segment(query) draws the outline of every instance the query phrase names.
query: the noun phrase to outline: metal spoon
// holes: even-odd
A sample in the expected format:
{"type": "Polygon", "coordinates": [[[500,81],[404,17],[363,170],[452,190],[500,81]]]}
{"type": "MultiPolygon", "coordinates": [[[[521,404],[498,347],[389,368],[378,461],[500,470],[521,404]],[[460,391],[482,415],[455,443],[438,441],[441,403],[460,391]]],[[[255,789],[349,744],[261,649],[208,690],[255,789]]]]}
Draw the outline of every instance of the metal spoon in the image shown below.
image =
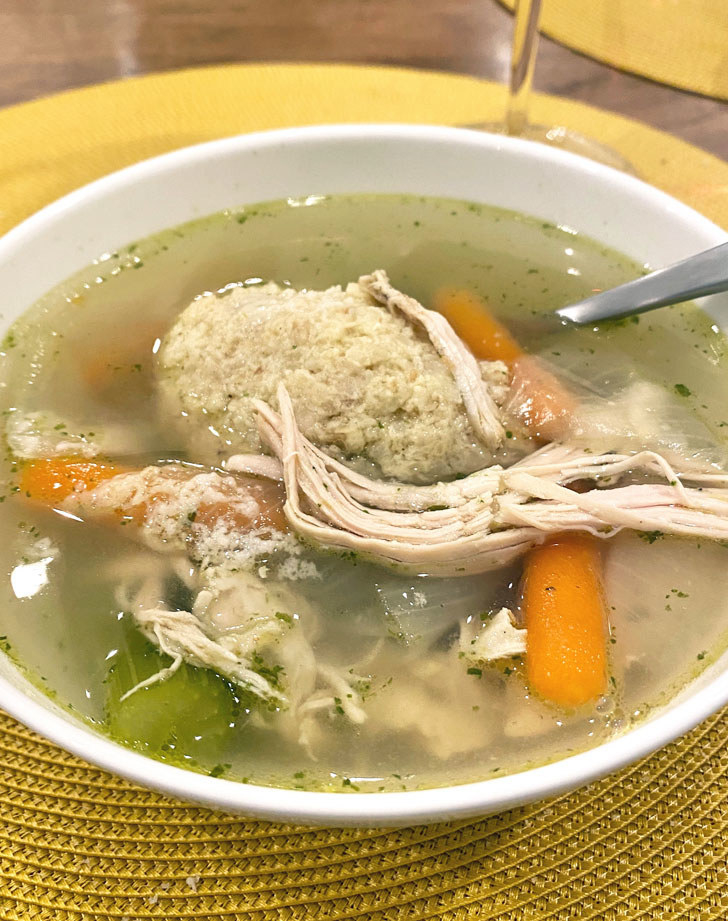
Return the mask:
{"type": "Polygon", "coordinates": [[[555,313],[560,317],[579,324],[593,323],[600,320],[620,318],[652,310],[659,307],[682,302],[728,290],[728,243],[724,243],[643,277],[594,295],[574,304],[558,309],[555,313]]]}

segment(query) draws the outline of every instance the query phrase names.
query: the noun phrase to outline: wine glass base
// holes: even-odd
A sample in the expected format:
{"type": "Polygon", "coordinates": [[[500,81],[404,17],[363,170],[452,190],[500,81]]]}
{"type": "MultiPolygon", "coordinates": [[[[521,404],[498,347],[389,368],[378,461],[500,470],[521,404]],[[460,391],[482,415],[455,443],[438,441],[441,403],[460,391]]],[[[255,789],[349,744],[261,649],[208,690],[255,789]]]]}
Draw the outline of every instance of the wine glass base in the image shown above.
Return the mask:
{"type": "Polygon", "coordinates": [[[469,125],[467,127],[492,133],[513,136],[559,148],[593,160],[607,166],[635,176],[639,175],[630,162],[617,152],[601,143],[562,126],[548,128],[540,125],[526,125],[521,132],[511,134],[504,124],[505,123],[484,123],[469,125]]]}

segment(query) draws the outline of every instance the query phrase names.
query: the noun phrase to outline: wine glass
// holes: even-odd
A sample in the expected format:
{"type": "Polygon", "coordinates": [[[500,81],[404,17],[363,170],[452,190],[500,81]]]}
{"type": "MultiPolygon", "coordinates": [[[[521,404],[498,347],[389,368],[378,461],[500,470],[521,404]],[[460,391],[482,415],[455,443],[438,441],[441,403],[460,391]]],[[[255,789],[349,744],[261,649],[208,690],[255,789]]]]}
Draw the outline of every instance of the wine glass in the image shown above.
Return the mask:
{"type": "Polygon", "coordinates": [[[548,127],[540,125],[533,125],[527,120],[539,34],[539,22],[543,0],[514,0],[514,23],[506,115],[503,123],[488,123],[475,126],[481,129],[536,141],[567,150],[620,170],[634,174],[635,170],[621,154],[598,142],[563,126],[548,127]]]}

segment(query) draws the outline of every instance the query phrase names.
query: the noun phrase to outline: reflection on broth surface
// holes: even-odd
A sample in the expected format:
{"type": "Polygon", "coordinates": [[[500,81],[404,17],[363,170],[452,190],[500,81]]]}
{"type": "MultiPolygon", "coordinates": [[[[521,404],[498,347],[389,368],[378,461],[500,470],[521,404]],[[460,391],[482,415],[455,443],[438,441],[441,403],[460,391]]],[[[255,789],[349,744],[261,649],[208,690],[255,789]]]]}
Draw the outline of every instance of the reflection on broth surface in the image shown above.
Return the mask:
{"type": "Polygon", "coordinates": [[[640,267],[567,228],[464,202],[397,196],[342,196],[263,204],[213,216],[110,252],[43,298],[9,333],[2,346],[2,397],[6,442],[0,523],[4,566],[0,627],[8,652],[50,695],[112,736],[159,759],[233,779],[308,789],[377,791],[460,783],[524,769],[597,744],[644,716],[717,656],[728,628],[723,500],[728,393],[725,339],[691,304],[586,330],[553,323],[554,308],[640,274],[640,267]],[[584,595],[563,601],[584,573],[593,562],[595,626],[586,623],[584,595]],[[436,321],[411,300],[442,309],[466,345],[436,321]],[[556,535],[556,562],[531,548],[556,535]],[[514,337],[505,346],[481,301],[514,337]],[[578,530],[571,557],[561,531],[578,530]]]}

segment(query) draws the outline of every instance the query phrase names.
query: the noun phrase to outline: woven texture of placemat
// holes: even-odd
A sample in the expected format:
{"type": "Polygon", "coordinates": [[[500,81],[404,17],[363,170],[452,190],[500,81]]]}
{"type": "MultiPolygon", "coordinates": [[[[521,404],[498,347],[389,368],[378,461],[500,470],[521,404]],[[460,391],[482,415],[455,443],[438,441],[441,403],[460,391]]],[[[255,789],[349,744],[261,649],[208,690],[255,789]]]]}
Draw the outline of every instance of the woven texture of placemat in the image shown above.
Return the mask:
{"type": "MultiPolygon", "coordinates": [[[[243,919],[253,921],[468,919],[510,921],[561,919],[712,921],[728,918],[728,712],[712,718],[677,743],[633,767],[575,793],[482,819],[397,830],[305,829],[244,820],[173,801],[112,776],[69,755],[0,713],[0,921],[96,921],[100,919],[243,919]]],[[[7,229],[33,210],[82,183],[141,158],[212,137],[287,124],[340,121],[392,121],[464,123],[497,119],[503,103],[502,89],[469,78],[374,68],[306,66],[239,66],[144,78],[62,95],[0,112],[0,228],[7,229]]],[[[728,165],[669,136],[588,107],[537,96],[533,116],[542,123],[564,124],[616,147],[646,177],[724,225],[728,224],[728,165]]]]}
{"type": "Polygon", "coordinates": [[[640,764],[580,792],[480,820],[416,827],[396,831],[307,829],[245,821],[174,802],[114,778],[67,755],[7,718],[0,720],[3,794],[2,863],[5,882],[3,921],[87,921],[92,918],[245,919],[252,921],[366,919],[370,921],[409,921],[413,919],[527,921],[534,919],[716,921],[728,918],[728,851],[727,822],[728,722],[714,717],[681,741],[640,764]]]}
{"type": "MultiPolygon", "coordinates": [[[[541,31],[562,44],[611,66],[672,86],[714,97],[728,99],[728,3],[724,0],[543,0],[541,31]]],[[[512,10],[516,0],[500,0],[512,10]]]]}

